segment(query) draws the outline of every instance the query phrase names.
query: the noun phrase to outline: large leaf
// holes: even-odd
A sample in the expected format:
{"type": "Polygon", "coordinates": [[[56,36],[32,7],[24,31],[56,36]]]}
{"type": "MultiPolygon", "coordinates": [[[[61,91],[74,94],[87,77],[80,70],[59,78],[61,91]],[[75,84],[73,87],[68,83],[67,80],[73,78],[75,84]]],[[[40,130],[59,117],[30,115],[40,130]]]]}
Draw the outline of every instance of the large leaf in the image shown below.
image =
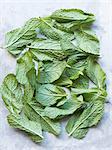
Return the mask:
{"type": "Polygon", "coordinates": [[[38,49],[43,50],[61,50],[60,41],[58,41],[51,39],[36,39],[36,40],[32,42],[30,46],[27,46],[30,48],[37,49],[40,50],[38,49]]]}
{"type": "Polygon", "coordinates": [[[17,60],[16,75],[16,77],[19,83],[24,84],[26,84],[28,81],[28,79],[26,75],[28,72],[29,71],[34,67],[34,63],[33,63],[31,54],[28,52],[26,52],[22,57],[17,60]]]}
{"type": "Polygon", "coordinates": [[[27,46],[30,47],[30,51],[37,60],[44,61],[50,60],[52,61],[58,59],[58,60],[62,60],[66,58],[70,55],[74,54],[74,51],[76,51],[76,47],[72,44],[70,40],[66,39],[62,39],[59,41],[54,40],[50,39],[42,40],[43,39],[39,39],[35,41],[34,41],[31,46],[27,46]]]}
{"type": "Polygon", "coordinates": [[[60,77],[67,65],[65,61],[56,61],[52,62],[46,62],[39,70],[37,80],[38,78],[38,82],[43,83],[51,83],[58,79],[60,77]]]}
{"type": "Polygon", "coordinates": [[[95,22],[95,17],[94,16],[90,16],[85,20],[79,20],[67,22],[58,23],[57,20],[54,24],[54,27],[63,31],[70,33],[74,33],[75,30],[81,28],[81,27],[86,28],[88,27],[89,28],[93,22],[94,20],[95,22]]]}
{"type": "Polygon", "coordinates": [[[57,101],[58,100],[63,98],[67,96],[65,92],[61,87],[51,84],[43,84],[45,85],[41,85],[38,89],[36,93],[36,100],[44,106],[49,106],[55,104],[57,101]]]}
{"type": "Polygon", "coordinates": [[[43,139],[41,125],[39,122],[29,120],[25,115],[19,116],[21,115],[17,115],[11,114],[6,118],[8,119],[8,123],[9,123],[11,127],[19,129],[25,131],[27,134],[28,132],[28,134],[33,141],[37,142],[41,142],[43,139]]]}
{"type": "Polygon", "coordinates": [[[44,110],[42,106],[38,103],[37,102],[33,97],[34,91],[32,88],[33,87],[29,84],[26,84],[25,87],[24,92],[24,96],[23,100],[24,102],[24,106],[23,110],[25,114],[29,119],[33,121],[40,122],[42,129],[42,130],[53,133],[53,134],[58,135],[60,132],[60,124],[56,122],[51,120],[48,118],[43,116],[42,114],[44,110]]]}
{"type": "Polygon", "coordinates": [[[58,122],[54,121],[53,121],[47,117],[44,117],[43,114],[42,114],[44,110],[39,105],[33,101],[29,101],[31,102],[27,102],[27,104],[25,106],[24,110],[26,114],[30,119],[35,121],[38,122],[40,118],[40,120],[42,129],[45,131],[52,133],[55,135],[59,135],[60,133],[60,124],[58,122]]]}
{"type": "Polygon", "coordinates": [[[80,29],[82,30],[76,31],[75,30],[74,34],[76,38],[75,41],[76,45],[75,46],[79,47],[81,50],[87,53],[94,54],[95,55],[99,55],[99,41],[95,34],[91,31],[90,30],[86,30],[80,29]]]}
{"type": "Polygon", "coordinates": [[[53,107],[46,107],[44,110],[44,114],[43,112],[44,116],[46,116],[52,119],[56,118],[60,116],[64,116],[72,114],[79,108],[82,106],[83,102],[79,101],[77,97],[76,100],[69,100],[64,103],[65,104],[60,107],[61,108],[53,107]]]}
{"type": "Polygon", "coordinates": [[[11,31],[6,34],[5,46],[9,51],[10,53],[14,54],[18,54],[22,51],[17,50],[19,47],[19,49],[22,50],[24,49],[21,49],[20,48],[21,48],[26,45],[32,42],[33,40],[36,36],[36,31],[35,31],[38,25],[38,20],[37,18],[33,18],[28,21],[26,23],[22,28],[19,28],[11,31]]]}
{"type": "Polygon", "coordinates": [[[99,124],[97,123],[101,120],[104,110],[104,103],[100,102],[102,101],[98,101],[94,103],[93,102],[88,105],[88,106],[83,112],[80,116],[80,117],[76,119],[75,117],[74,119],[74,123],[72,120],[72,123],[68,122],[68,124],[72,124],[74,125],[69,125],[69,130],[67,130],[69,134],[70,135],[68,136],[73,135],[73,137],[78,138],[78,139],[83,138],[86,134],[88,130],[88,128],[92,127],[93,126],[99,124]]]}
{"type": "Polygon", "coordinates": [[[82,21],[87,19],[92,16],[93,17],[95,16],[92,14],[86,13],[83,11],[79,9],[59,9],[61,10],[56,10],[56,11],[52,13],[51,18],[55,19],[56,20],[59,22],[63,22],[76,21],[82,21]]]}
{"type": "Polygon", "coordinates": [[[22,109],[23,104],[22,103],[23,92],[22,91],[22,87],[18,82],[14,74],[10,74],[6,76],[2,84],[1,89],[2,97],[7,108],[11,113],[20,113],[22,109]]]}
{"type": "Polygon", "coordinates": [[[67,39],[65,38],[69,39],[73,39],[74,37],[74,35],[70,33],[65,32],[55,28],[56,27],[53,27],[54,22],[52,22],[54,21],[49,18],[45,19],[40,18],[42,19],[40,19],[40,23],[39,27],[41,32],[47,37],[55,40],[59,40],[64,38],[67,39]]]}
{"type": "Polygon", "coordinates": [[[57,58],[61,59],[61,58],[63,59],[64,52],[61,51],[61,49],[60,42],[55,40],[49,39],[44,40],[42,39],[37,39],[29,46],[28,46],[30,49],[30,51],[33,55],[34,59],[36,59],[40,61],[48,61],[48,60],[52,61],[56,59],[57,58]]]}
{"type": "Polygon", "coordinates": [[[99,89],[100,88],[105,88],[106,85],[105,84],[106,75],[100,66],[96,61],[97,60],[95,60],[91,57],[89,57],[87,63],[86,71],[87,75],[91,80],[91,81],[97,85],[99,89]]]}

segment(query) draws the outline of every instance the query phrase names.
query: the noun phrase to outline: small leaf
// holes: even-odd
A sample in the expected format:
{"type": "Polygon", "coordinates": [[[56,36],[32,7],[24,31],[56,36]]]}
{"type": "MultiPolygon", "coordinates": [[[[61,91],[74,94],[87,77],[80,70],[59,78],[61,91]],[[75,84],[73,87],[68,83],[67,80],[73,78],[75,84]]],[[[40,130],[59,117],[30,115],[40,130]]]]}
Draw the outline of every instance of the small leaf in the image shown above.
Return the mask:
{"type": "Polygon", "coordinates": [[[11,127],[16,128],[17,128],[26,132],[27,134],[28,132],[28,134],[33,141],[37,142],[41,142],[43,139],[41,126],[39,122],[32,121],[27,118],[26,116],[23,116],[11,114],[6,118],[8,119],[8,123],[9,123],[11,127]]]}
{"type": "Polygon", "coordinates": [[[38,49],[43,50],[61,50],[60,43],[60,42],[55,40],[49,39],[36,39],[36,40],[32,42],[30,46],[27,47],[34,49],[37,49],[40,50],[38,49]]]}
{"type": "Polygon", "coordinates": [[[22,57],[17,60],[16,75],[16,77],[19,83],[24,84],[26,84],[28,81],[28,79],[26,75],[28,72],[29,71],[34,67],[34,65],[31,54],[28,52],[26,52],[22,57]]]}
{"type": "Polygon", "coordinates": [[[34,90],[36,89],[36,71],[34,67],[32,68],[30,68],[32,69],[28,71],[26,75],[28,79],[29,82],[34,90]]]}
{"type": "Polygon", "coordinates": [[[97,84],[95,85],[99,88],[105,88],[106,85],[105,84],[106,75],[100,66],[95,60],[90,57],[89,57],[87,61],[86,73],[88,77],[89,77],[94,84],[97,84]]]}
{"type": "Polygon", "coordinates": [[[72,87],[75,88],[79,88],[80,89],[85,88],[85,89],[89,88],[89,78],[88,77],[84,75],[80,75],[78,79],[74,80],[73,83],[72,87]]]}
{"type": "Polygon", "coordinates": [[[85,60],[83,61],[81,61],[76,63],[69,68],[66,68],[65,70],[65,74],[72,80],[77,80],[75,79],[79,78],[80,75],[83,75],[84,70],[86,66],[85,60]]]}

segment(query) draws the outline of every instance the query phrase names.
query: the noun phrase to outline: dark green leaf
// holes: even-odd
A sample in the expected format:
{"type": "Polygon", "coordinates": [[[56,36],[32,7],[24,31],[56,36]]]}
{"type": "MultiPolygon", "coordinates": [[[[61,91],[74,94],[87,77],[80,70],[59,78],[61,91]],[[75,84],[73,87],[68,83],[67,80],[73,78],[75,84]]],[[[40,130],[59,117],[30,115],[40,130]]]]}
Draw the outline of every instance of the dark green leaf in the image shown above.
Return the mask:
{"type": "Polygon", "coordinates": [[[84,75],[80,75],[78,79],[74,80],[73,83],[72,87],[81,89],[82,88],[87,88],[85,89],[89,88],[89,78],[88,77],[84,75]]]}

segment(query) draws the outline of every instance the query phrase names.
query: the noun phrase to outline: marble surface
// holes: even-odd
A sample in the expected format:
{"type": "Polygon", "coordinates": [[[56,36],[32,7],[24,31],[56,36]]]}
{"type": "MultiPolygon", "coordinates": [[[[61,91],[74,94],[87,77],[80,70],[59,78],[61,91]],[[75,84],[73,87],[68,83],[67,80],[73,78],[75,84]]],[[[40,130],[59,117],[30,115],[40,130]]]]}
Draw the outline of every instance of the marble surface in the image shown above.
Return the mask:
{"type": "MultiPolygon", "coordinates": [[[[31,141],[26,135],[11,128],[8,124],[6,118],[8,112],[4,105],[4,104],[0,96],[0,150],[75,150],[104,150],[112,150],[112,0],[54,0],[31,0],[33,1],[25,0],[0,0],[0,47],[2,47],[4,42],[4,34],[8,31],[20,26],[28,19],[32,17],[40,16],[44,16],[48,15],[53,11],[60,8],[80,8],[87,11],[96,14],[96,21],[94,25],[94,28],[99,36],[101,43],[101,57],[99,61],[101,65],[105,71],[107,75],[107,85],[108,95],[107,99],[108,103],[105,105],[105,113],[103,118],[99,125],[95,128],[90,129],[90,130],[86,137],[82,140],[77,140],[71,137],[68,137],[64,128],[66,120],[62,124],[62,133],[58,138],[51,134],[45,134],[45,140],[40,144],[36,144],[31,141]]],[[[0,85],[2,82],[4,77],[9,73],[15,73],[16,60],[4,49],[0,48],[0,85]]]]}

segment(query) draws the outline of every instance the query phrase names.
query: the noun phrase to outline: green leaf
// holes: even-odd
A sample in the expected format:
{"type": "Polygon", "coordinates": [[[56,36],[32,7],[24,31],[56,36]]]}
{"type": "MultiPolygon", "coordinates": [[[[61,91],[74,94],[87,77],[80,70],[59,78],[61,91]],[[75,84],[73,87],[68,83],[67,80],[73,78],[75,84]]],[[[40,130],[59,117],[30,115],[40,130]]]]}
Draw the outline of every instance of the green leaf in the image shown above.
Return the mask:
{"type": "Polygon", "coordinates": [[[94,17],[94,15],[92,14],[86,13],[83,11],[79,9],[58,9],[60,10],[56,10],[56,11],[52,13],[51,18],[52,18],[58,21],[58,22],[62,22],[77,21],[81,21],[85,20],[89,18],[89,16],[92,17],[90,16],[94,17]]]}
{"type": "Polygon", "coordinates": [[[75,50],[74,54],[69,56],[67,62],[68,65],[73,65],[73,64],[78,62],[87,58],[87,54],[82,52],[76,51],[75,50]]]}
{"type": "Polygon", "coordinates": [[[71,89],[74,94],[79,94],[90,93],[94,93],[98,92],[98,89],[96,88],[87,88],[89,89],[81,88],[83,89],[79,88],[73,88],[71,89]]]}
{"type": "Polygon", "coordinates": [[[49,132],[55,135],[59,135],[60,133],[60,125],[59,123],[48,118],[43,116],[43,114],[42,114],[44,110],[39,105],[36,101],[35,103],[35,100],[31,100],[29,103],[28,101],[24,108],[25,113],[28,117],[29,118],[34,121],[38,122],[40,119],[42,129],[45,131],[49,132]]]}
{"type": "Polygon", "coordinates": [[[50,60],[52,61],[56,59],[61,60],[62,60],[68,56],[74,54],[74,52],[75,50],[76,52],[75,47],[70,40],[66,39],[62,39],[59,41],[54,40],[50,39],[37,39],[29,46],[28,46],[30,49],[30,51],[37,60],[44,61],[50,60]]]}
{"type": "Polygon", "coordinates": [[[37,49],[40,50],[38,49],[43,50],[61,50],[60,43],[60,41],[58,41],[51,39],[36,39],[36,40],[32,42],[30,46],[27,46],[30,48],[37,49]]]}
{"type": "Polygon", "coordinates": [[[84,70],[86,65],[85,60],[83,61],[84,60],[81,61],[76,63],[70,67],[66,68],[64,73],[72,80],[76,80],[75,79],[79,78],[80,75],[83,75],[84,70]]]}
{"type": "Polygon", "coordinates": [[[57,101],[58,100],[63,98],[67,96],[65,92],[61,87],[51,84],[46,84],[42,85],[39,87],[37,92],[36,93],[36,100],[44,106],[50,106],[56,103],[57,101]]]}
{"type": "Polygon", "coordinates": [[[29,82],[34,90],[36,89],[36,71],[34,67],[32,68],[30,68],[32,69],[28,71],[26,75],[28,79],[29,82]]]}
{"type": "Polygon", "coordinates": [[[61,51],[60,43],[61,42],[50,39],[42,40],[44,39],[37,39],[29,46],[28,47],[30,48],[30,52],[31,52],[34,58],[35,59],[41,61],[48,61],[48,60],[52,61],[56,59],[57,58],[61,59],[59,58],[62,57],[63,59],[64,52],[61,51]]]}
{"type": "Polygon", "coordinates": [[[89,17],[85,20],[79,20],[67,22],[62,23],[64,22],[59,23],[56,21],[55,20],[54,27],[56,28],[69,33],[74,33],[74,31],[82,27],[83,28],[90,28],[91,24],[95,21],[95,17],[91,15],[92,16],[87,16],[89,17]]]}
{"type": "Polygon", "coordinates": [[[81,50],[85,52],[90,54],[99,55],[99,41],[95,34],[91,31],[90,30],[86,30],[80,29],[82,30],[76,31],[74,33],[76,39],[75,40],[76,45],[75,46],[79,47],[81,50]]]}
{"type": "Polygon", "coordinates": [[[60,116],[64,116],[72,114],[79,108],[81,107],[83,103],[79,101],[78,100],[77,98],[74,102],[74,100],[69,100],[64,103],[65,104],[60,107],[61,108],[53,107],[46,107],[44,110],[44,114],[43,112],[44,116],[50,117],[48,118],[54,119],[60,116]]]}
{"type": "Polygon", "coordinates": [[[23,104],[22,103],[23,92],[22,91],[22,87],[18,82],[14,74],[10,74],[6,76],[2,84],[1,89],[2,99],[3,99],[6,106],[8,110],[12,113],[20,113],[22,109],[23,104]]]}
{"type": "Polygon", "coordinates": [[[99,124],[97,123],[101,120],[104,110],[104,103],[101,102],[101,101],[98,101],[94,102],[93,104],[93,102],[88,105],[88,106],[83,112],[77,119],[75,118],[73,125],[74,126],[70,125],[71,124],[73,123],[69,123],[69,125],[67,126],[69,126],[69,130],[67,130],[69,134],[70,135],[68,136],[73,135],[73,137],[80,139],[84,137],[85,137],[86,133],[87,133],[88,129],[89,128],[93,126],[99,124]]]}
{"type": "Polygon", "coordinates": [[[70,39],[72,40],[74,37],[74,35],[73,34],[62,31],[53,27],[54,22],[52,22],[54,21],[49,18],[45,19],[43,19],[41,17],[40,21],[40,25],[39,26],[40,30],[42,33],[43,34],[47,37],[55,40],[59,40],[64,38],[67,39],[65,38],[70,39]]]}
{"type": "Polygon", "coordinates": [[[73,88],[71,89],[72,91],[73,96],[75,94],[76,95],[80,95],[80,94],[84,96],[85,101],[89,102],[88,101],[90,102],[91,101],[97,101],[95,100],[103,101],[104,102],[107,95],[106,91],[104,89],[90,88],[91,89],[81,88],[83,89],[80,88],[76,89],[78,88],[73,88]]]}
{"type": "Polygon", "coordinates": [[[63,104],[64,106],[64,102],[65,103],[69,100],[67,98],[64,98],[60,99],[60,101],[55,105],[58,107],[62,106],[63,104]]]}
{"type": "Polygon", "coordinates": [[[58,79],[59,79],[59,78],[63,72],[67,65],[65,61],[56,61],[52,62],[47,62],[44,64],[43,65],[39,70],[37,78],[38,80],[38,82],[43,83],[51,83],[58,79]]]}
{"type": "Polygon", "coordinates": [[[33,97],[34,92],[30,84],[26,84],[28,85],[25,85],[24,96],[24,106],[23,110],[25,114],[30,120],[35,121],[40,123],[41,125],[42,130],[52,133],[56,135],[59,135],[60,133],[60,124],[58,122],[50,120],[49,118],[45,117],[42,115],[43,111],[44,111],[42,106],[38,103],[37,102],[33,97]]]}
{"type": "Polygon", "coordinates": [[[26,84],[28,81],[28,79],[26,75],[28,72],[29,71],[34,67],[34,65],[31,54],[28,52],[26,52],[22,57],[17,60],[16,75],[16,77],[19,83],[24,84],[26,84]]]}
{"type": "Polygon", "coordinates": [[[28,134],[33,141],[37,142],[41,142],[43,139],[41,126],[39,122],[29,120],[26,116],[23,116],[11,114],[6,118],[8,119],[8,123],[9,123],[11,127],[19,129],[26,132],[27,134],[28,132],[28,134]]]}
{"type": "Polygon", "coordinates": [[[85,89],[89,88],[89,78],[88,77],[84,75],[80,75],[78,79],[74,80],[72,86],[73,88],[77,88],[81,89],[85,88],[85,89]]]}
{"type": "MultiPolygon", "coordinates": [[[[74,113],[70,118],[67,123],[65,128],[67,133],[70,133],[72,129],[74,126],[74,125],[79,118],[83,111],[83,109],[80,109],[74,112],[74,113]]],[[[87,131],[88,131],[88,129],[86,130],[85,129],[83,130],[82,128],[82,131],[85,131],[84,134],[85,136],[86,132],[87,131]]]]}
{"type": "Polygon", "coordinates": [[[58,80],[55,81],[54,84],[60,86],[64,86],[68,87],[72,86],[72,80],[70,80],[70,79],[67,75],[63,73],[58,80]]]}
{"type": "Polygon", "coordinates": [[[30,49],[30,51],[32,54],[33,59],[35,59],[37,61],[52,61],[56,59],[54,55],[53,55],[51,51],[47,52],[49,51],[43,51],[35,49],[30,49]],[[50,52],[51,52],[51,53],[50,54],[50,52]]]}
{"type": "Polygon", "coordinates": [[[7,33],[5,38],[6,38],[5,42],[5,46],[9,51],[10,53],[15,54],[15,50],[17,55],[19,52],[20,54],[20,51],[16,51],[16,49],[17,49],[26,45],[27,45],[32,42],[32,41],[36,36],[36,31],[35,31],[38,26],[38,20],[37,18],[33,18],[28,21],[26,23],[23,27],[13,30],[7,33]]]}
{"type": "Polygon", "coordinates": [[[96,61],[97,60],[95,60],[91,57],[89,57],[87,61],[86,73],[87,75],[94,84],[99,88],[105,88],[106,85],[105,84],[106,75],[100,66],[96,61]]]}

